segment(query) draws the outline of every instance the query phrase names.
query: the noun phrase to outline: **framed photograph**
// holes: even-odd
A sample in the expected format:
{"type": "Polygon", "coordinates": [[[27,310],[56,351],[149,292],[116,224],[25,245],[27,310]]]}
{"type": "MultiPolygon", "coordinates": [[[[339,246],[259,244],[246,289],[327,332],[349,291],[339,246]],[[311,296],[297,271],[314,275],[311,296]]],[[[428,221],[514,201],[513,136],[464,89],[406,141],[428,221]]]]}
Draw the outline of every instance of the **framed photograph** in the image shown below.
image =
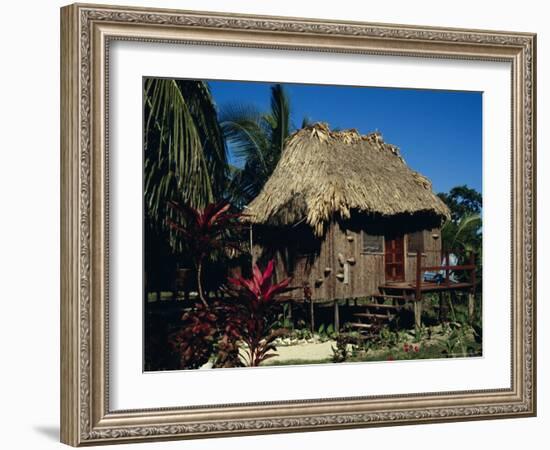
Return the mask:
{"type": "Polygon", "coordinates": [[[536,414],[535,257],[536,35],[529,33],[456,29],[75,4],[61,9],[61,228],[61,441],[69,445],[83,445],[532,416],[536,414]]]}

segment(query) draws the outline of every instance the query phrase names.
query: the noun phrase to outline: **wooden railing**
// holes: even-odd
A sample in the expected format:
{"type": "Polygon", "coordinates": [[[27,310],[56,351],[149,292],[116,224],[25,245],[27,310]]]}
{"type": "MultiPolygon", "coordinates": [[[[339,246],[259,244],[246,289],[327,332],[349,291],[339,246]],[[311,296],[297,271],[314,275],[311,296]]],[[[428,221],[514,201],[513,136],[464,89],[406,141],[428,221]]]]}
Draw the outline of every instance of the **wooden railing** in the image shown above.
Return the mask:
{"type": "Polygon", "coordinates": [[[471,252],[469,256],[469,264],[451,265],[450,262],[450,255],[454,253],[456,256],[455,252],[444,251],[438,252],[441,256],[441,261],[445,260],[445,265],[422,266],[422,252],[418,251],[416,253],[416,273],[415,296],[418,301],[421,297],[421,291],[424,271],[434,271],[439,272],[444,271],[445,275],[444,280],[441,284],[444,286],[451,286],[450,273],[457,271],[468,271],[470,276],[469,277],[472,293],[475,294],[477,280],[476,279],[476,274],[475,253],[471,252]]]}

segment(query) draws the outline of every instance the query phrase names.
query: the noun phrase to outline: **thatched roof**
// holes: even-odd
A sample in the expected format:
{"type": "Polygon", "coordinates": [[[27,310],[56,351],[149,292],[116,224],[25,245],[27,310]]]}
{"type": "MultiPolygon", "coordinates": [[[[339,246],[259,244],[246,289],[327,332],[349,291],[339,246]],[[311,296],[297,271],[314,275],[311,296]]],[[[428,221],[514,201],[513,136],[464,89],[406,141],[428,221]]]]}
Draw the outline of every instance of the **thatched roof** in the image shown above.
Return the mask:
{"type": "Polygon", "coordinates": [[[432,191],[431,183],[427,178],[409,168],[400,155],[398,148],[384,142],[379,132],[361,136],[356,130],[332,131],[324,124],[318,123],[299,130],[290,136],[277,166],[260,193],[248,206],[246,215],[252,223],[276,226],[284,226],[304,222],[310,225],[319,237],[324,233],[326,224],[333,218],[349,219],[352,212],[356,213],[383,216],[426,214],[444,219],[449,217],[449,209],[432,191]]]}

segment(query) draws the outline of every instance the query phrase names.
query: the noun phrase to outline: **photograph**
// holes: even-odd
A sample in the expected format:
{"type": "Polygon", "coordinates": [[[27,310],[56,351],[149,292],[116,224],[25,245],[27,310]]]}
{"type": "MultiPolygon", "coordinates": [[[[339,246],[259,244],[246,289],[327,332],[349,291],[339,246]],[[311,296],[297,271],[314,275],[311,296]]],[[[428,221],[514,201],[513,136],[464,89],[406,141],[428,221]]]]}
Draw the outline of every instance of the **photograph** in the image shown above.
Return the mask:
{"type": "Polygon", "coordinates": [[[483,178],[483,92],[469,91],[223,80],[142,77],[143,166],[143,372],[379,362],[483,357],[483,178]]]}

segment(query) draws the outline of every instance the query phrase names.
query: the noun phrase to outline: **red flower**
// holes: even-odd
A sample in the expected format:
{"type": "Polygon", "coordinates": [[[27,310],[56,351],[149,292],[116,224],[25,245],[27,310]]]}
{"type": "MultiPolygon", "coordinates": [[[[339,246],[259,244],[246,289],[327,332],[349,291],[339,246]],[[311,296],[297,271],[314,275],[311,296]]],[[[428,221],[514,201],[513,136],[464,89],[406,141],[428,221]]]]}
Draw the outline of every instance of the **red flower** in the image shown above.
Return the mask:
{"type": "Polygon", "coordinates": [[[419,346],[417,345],[414,346],[414,351],[417,352],[419,351],[419,346]]]}
{"type": "Polygon", "coordinates": [[[406,353],[407,352],[409,351],[409,345],[406,343],[405,342],[403,349],[406,353]]]}
{"type": "Polygon", "coordinates": [[[387,361],[394,361],[394,357],[391,355],[387,357],[387,361]]]}

